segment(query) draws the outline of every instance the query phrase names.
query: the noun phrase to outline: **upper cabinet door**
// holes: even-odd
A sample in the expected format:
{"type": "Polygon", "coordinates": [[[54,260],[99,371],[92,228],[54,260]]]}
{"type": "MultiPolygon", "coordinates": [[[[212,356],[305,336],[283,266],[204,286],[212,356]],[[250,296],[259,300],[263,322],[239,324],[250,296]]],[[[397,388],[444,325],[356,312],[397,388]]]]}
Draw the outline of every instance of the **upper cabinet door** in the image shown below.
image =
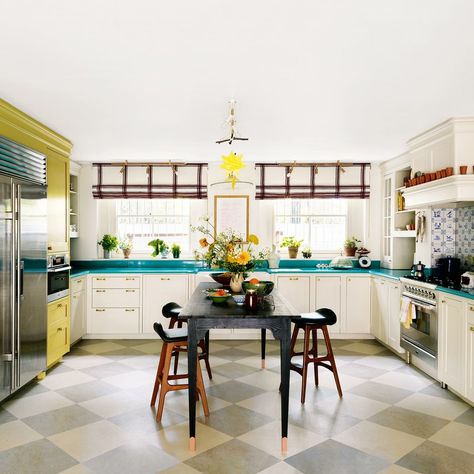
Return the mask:
{"type": "Polygon", "coordinates": [[[47,157],[47,178],[48,190],[47,194],[48,200],[48,253],[61,252],[67,252],[69,249],[69,159],[65,156],[60,154],[48,148],[47,157]]]}

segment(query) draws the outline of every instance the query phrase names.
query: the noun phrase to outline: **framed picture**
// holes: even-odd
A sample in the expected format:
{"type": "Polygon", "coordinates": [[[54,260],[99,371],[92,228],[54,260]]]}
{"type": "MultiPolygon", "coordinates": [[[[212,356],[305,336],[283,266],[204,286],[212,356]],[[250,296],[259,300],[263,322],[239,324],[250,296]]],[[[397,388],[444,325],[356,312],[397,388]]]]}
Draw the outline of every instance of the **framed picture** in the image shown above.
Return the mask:
{"type": "Polygon", "coordinates": [[[248,241],[249,227],[249,195],[216,195],[214,198],[214,221],[215,233],[217,234],[226,230],[231,229],[237,233],[241,234],[245,241],[248,241]]]}

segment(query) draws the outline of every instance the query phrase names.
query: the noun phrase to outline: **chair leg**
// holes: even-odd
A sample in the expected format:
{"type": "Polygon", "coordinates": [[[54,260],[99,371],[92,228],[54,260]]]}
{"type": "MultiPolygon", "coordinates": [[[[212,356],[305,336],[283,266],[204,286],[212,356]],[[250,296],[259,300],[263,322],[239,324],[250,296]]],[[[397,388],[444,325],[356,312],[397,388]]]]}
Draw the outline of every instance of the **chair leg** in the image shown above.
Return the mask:
{"type": "Polygon", "coordinates": [[[339,379],[332,347],[328,331],[327,326],[322,326],[321,329],[323,333],[327,350],[327,356],[330,362],[335,381],[340,399],[343,395],[339,379]]]}
{"type": "Polygon", "coordinates": [[[164,405],[165,396],[169,389],[168,379],[171,362],[172,354],[174,347],[171,343],[167,345],[165,359],[164,363],[160,394],[158,408],[156,419],[157,423],[161,421],[164,405]]]}
{"type": "Polygon", "coordinates": [[[295,347],[299,330],[299,326],[297,325],[295,325],[293,331],[290,343],[290,358],[292,358],[295,354],[295,347]]]}
{"type": "Polygon", "coordinates": [[[202,403],[205,416],[209,416],[209,410],[207,398],[203,380],[202,372],[199,360],[198,358],[197,365],[197,370],[196,374],[197,378],[196,383],[197,381],[197,392],[199,393],[202,403]]]}
{"type": "MultiPolygon", "coordinates": [[[[317,331],[317,328],[316,328],[312,330],[313,348],[313,357],[317,360],[318,354],[317,331]]],[[[314,362],[314,372],[315,386],[318,387],[319,385],[319,364],[316,362],[314,362]]]]}
{"type": "Polygon", "coordinates": [[[262,369],[265,368],[266,347],[266,328],[261,328],[261,367],[262,369]]]}
{"type": "Polygon", "coordinates": [[[174,357],[174,361],[173,374],[176,375],[178,371],[179,356],[180,352],[179,350],[177,351],[175,351],[174,357]]]}
{"type": "Polygon", "coordinates": [[[309,349],[311,329],[307,324],[304,328],[304,342],[303,357],[302,380],[301,399],[301,403],[304,404],[305,402],[305,397],[307,378],[307,373],[309,358],[309,349]]]}
{"type": "Polygon", "coordinates": [[[156,375],[154,387],[151,401],[150,406],[154,406],[155,405],[158,392],[160,383],[160,378],[162,377],[163,373],[163,368],[165,359],[166,349],[166,343],[163,343],[162,349],[160,355],[159,362],[156,375]]]}

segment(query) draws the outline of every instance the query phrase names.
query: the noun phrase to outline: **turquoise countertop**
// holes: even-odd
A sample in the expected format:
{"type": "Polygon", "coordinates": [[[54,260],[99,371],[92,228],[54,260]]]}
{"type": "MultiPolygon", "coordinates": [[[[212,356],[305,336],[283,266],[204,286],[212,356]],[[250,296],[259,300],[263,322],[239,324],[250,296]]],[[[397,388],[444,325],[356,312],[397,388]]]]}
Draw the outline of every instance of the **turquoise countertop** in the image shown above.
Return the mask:
{"type": "MultiPolygon", "coordinates": [[[[193,260],[117,260],[93,260],[72,262],[71,277],[77,277],[89,274],[101,274],[105,273],[122,274],[193,274],[212,271],[193,260]]],[[[369,269],[355,268],[346,270],[332,269],[325,268],[321,269],[315,268],[317,263],[326,263],[330,261],[302,260],[282,260],[278,269],[260,268],[256,271],[272,274],[296,274],[300,273],[319,274],[368,274],[396,280],[409,273],[410,270],[392,270],[379,267],[379,262],[375,262],[374,267],[369,269]]],[[[474,300],[474,290],[460,291],[437,286],[438,291],[474,300]]]]}

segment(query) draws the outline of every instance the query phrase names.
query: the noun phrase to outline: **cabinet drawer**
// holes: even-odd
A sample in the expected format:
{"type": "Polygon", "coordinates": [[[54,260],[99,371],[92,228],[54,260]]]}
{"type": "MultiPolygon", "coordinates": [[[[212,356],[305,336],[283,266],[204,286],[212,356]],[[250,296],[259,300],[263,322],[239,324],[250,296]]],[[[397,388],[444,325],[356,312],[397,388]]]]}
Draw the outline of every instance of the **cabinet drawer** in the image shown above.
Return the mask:
{"type": "Polygon", "coordinates": [[[111,277],[107,276],[98,276],[92,278],[92,288],[140,288],[140,276],[115,276],[111,277]]]}
{"type": "Polygon", "coordinates": [[[48,366],[59,359],[69,351],[70,344],[69,333],[69,319],[64,319],[48,326],[47,349],[47,364],[48,366]]]}
{"type": "Polygon", "coordinates": [[[71,292],[74,293],[82,291],[85,289],[85,277],[78,277],[76,278],[71,278],[71,292]]]}
{"type": "Polygon", "coordinates": [[[134,308],[140,306],[140,289],[131,289],[128,288],[124,289],[92,289],[92,308],[134,308]]]}
{"type": "Polygon", "coordinates": [[[95,334],[139,334],[139,308],[97,308],[92,310],[91,317],[91,327],[88,332],[95,334]]]}
{"type": "Polygon", "coordinates": [[[467,304],[467,320],[468,324],[473,325],[474,325],[474,304],[467,304]]]}
{"type": "Polygon", "coordinates": [[[64,322],[64,320],[68,318],[69,312],[69,298],[65,298],[48,304],[48,326],[55,324],[59,322],[64,322]]]}

